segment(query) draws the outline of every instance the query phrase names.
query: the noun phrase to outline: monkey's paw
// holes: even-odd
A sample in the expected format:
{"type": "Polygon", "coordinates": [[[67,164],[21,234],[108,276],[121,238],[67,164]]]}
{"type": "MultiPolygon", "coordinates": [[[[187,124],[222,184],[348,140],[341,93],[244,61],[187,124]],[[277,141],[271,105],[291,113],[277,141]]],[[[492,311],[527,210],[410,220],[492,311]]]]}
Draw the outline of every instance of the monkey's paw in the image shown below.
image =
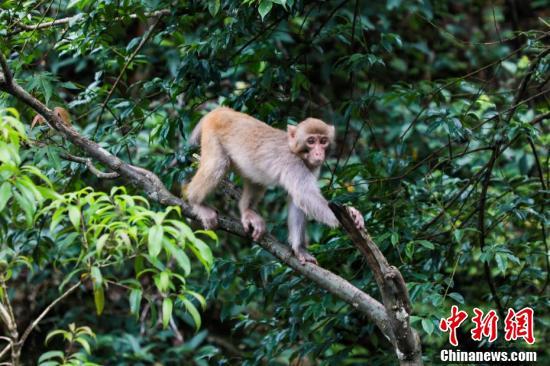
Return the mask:
{"type": "Polygon", "coordinates": [[[265,222],[262,217],[255,212],[249,209],[248,209],[242,214],[241,220],[244,230],[248,233],[251,227],[253,229],[251,234],[254,241],[258,241],[265,232],[265,222]]]}
{"type": "Polygon", "coordinates": [[[200,215],[201,221],[205,229],[210,230],[216,228],[218,224],[217,216],[218,216],[216,211],[210,208],[205,208],[201,209],[200,215]]]}
{"type": "Polygon", "coordinates": [[[364,223],[364,219],[360,211],[359,211],[353,207],[347,206],[349,207],[346,207],[348,212],[352,218],[357,229],[362,231],[365,227],[364,223]]]}
{"type": "Polygon", "coordinates": [[[303,266],[306,262],[308,262],[317,265],[318,265],[317,259],[306,250],[302,248],[296,249],[298,250],[293,249],[293,251],[297,258],[303,266]]]}

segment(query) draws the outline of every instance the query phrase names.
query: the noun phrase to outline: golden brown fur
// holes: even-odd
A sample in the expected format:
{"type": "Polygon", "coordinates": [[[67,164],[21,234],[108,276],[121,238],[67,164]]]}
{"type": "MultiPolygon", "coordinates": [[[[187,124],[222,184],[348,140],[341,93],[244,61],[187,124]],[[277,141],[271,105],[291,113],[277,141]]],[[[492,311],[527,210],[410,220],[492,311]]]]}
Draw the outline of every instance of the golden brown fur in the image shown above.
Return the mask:
{"type": "MultiPolygon", "coordinates": [[[[246,230],[252,229],[252,237],[257,241],[265,231],[265,221],[254,211],[267,186],[281,186],[288,192],[292,202],[289,211],[289,240],[295,253],[302,262],[317,262],[305,249],[308,242],[305,233],[306,216],[333,227],[338,226],[338,221],[328,206],[317,185],[317,177],[320,166],[326,157],[326,152],[334,139],[334,127],[314,118],[309,118],[295,126],[288,126],[287,132],[272,127],[246,114],[235,111],[229,108],[222,107],[214,110],[203,117],[191,135],[190,142],[195,144],[200,141],[201,149],[201,162],[198,170],[187,188],[187,197],[205,227],[212,228],[217,225],[217,214],[213,209],[203,204],[208,194],[213,191],[230,168],[234,169],[242,176],[244,184],[243,192],[239,205],[243,225],[246,230]]],[[[362,217],[358,211],[350,209],[358,225],[362,227],[362,217]]]]}

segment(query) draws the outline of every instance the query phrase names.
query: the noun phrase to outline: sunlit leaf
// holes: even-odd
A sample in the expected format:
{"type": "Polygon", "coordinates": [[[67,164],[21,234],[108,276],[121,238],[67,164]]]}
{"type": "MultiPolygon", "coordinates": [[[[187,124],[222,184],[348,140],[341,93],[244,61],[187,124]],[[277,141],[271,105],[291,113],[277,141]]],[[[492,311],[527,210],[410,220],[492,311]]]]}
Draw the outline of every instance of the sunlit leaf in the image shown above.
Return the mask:
{"type": "Polygon", "coordinates": [[[11,197],[12,195],[11,190],[11,186],[12,185],[7,182],[5,182],[0,185],[0,211],[2,211],[11,197]]]}
{"type": "Polygon", "coordinates": [[[172,314],[173,304],[173,300],[167,297],[163,299],[162,308],[162,319],[163,327],[166,328],[168,327],[172,314]]]}
{"type": "Polygon", "coordinates": [[[201,318],[199,313],[195,306],[184,296],[179,296],[178,299],[182,302],[188,313],[189,313],[193,320],[195,324],[196,330],[200,329],[201,325],[201,318]]]}
{"type": "Polygon", "coordinates": [[[189,258],[182,249],[177,247],[168,240],[163,240],[163,246],[171,255],[176,261],[179,267],[184,271],[185,275],[189,275],[191,271],[191,264],[189,258]]]}
{"type": "Polygon", "coordinates": [[[129,300],[131,313],[137,316],[138,316],[140,308],[142,296],[142,290],[140,289],[135,288],[130,291],[130,293],[129,300]]]}
{"type": "Polygon", "coordinates": [[[160,225],[154,225],[149,229],[148,238],[148,252],[151,257],[157,257],[160,252],[162,248],[162,240],[164,233],[164,228],[160,225]]]}

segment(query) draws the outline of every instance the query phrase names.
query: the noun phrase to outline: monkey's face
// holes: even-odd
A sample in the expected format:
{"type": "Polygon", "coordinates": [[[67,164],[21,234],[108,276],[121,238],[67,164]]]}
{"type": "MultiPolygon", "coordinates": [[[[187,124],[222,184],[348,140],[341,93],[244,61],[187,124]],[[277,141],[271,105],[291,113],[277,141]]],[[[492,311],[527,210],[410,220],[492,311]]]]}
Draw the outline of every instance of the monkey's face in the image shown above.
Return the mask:
{"type": "Polygon", "coordinates": [[[288,132],[289,144],[291,151],[297,155],[311,168],[317,168],[325,161],[328,150],[334,138],[334,127],[327,124],[320,120],[312,118],[308,118],[296,126],[288,126],[288,132]]]}
{"type": "Polygon", "coordinates": [[[303,160],[307,162],[308,165],[315,168],[320,166],[325,161],[326,157],[326,152],[329,147],[330,142],[328,137],[324,135],[320,134],[312,134],[308,135],[305,141],[303,151],[303,160]]]}

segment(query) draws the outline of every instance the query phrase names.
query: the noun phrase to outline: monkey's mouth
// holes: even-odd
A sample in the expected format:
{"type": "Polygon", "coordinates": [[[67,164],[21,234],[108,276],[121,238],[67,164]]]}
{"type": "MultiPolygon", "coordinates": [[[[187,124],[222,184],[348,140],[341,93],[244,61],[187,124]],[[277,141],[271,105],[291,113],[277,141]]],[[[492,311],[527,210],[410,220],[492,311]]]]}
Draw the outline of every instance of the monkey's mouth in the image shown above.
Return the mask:
{"type": "Polygon", "coordinates": [[[309,166],[312,167],[316,168],[322,165],[323,161],[324,160],[317,160],[319,159],[311,160],[308,159],[307,161],[309,166]]]}

